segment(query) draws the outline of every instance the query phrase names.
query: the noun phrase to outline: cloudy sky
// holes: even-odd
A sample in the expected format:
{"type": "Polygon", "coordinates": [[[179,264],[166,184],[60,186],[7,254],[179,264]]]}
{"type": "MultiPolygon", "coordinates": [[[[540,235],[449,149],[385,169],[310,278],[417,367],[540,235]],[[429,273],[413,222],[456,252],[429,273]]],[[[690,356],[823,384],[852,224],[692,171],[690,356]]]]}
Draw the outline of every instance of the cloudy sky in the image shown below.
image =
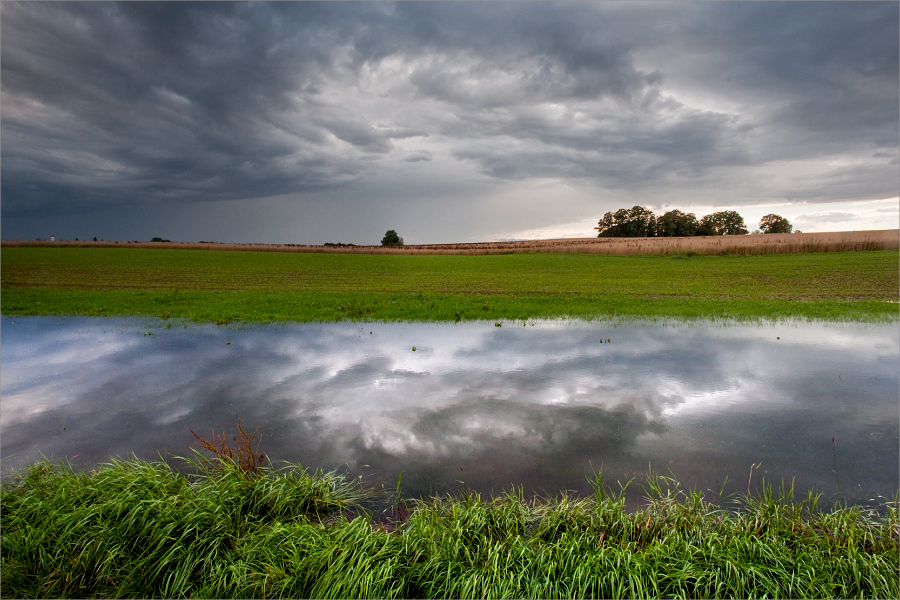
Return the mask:
{"type": "Polygon", "coordinates": [[[396,229],[410,244],[552,237],[587,237],[606,211],[639,204],[659,213],[676,208],[702,215],[718,210],[738,209],[752,231],[762,215],[775,211],[805,231],[897,228],[900,181],[899,3],[895,2],[459,2],[344,3],[4,2],[0,6],[2,239],[64,238],[209,240],[237,242],[378,244],[386,229],[396,229]]]}

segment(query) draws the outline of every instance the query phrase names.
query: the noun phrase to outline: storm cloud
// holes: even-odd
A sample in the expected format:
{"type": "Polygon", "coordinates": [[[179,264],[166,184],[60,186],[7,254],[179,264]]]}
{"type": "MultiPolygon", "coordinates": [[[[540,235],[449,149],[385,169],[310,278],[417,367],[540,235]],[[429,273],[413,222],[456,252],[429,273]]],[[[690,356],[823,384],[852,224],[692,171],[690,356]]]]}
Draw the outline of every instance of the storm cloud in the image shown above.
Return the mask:
{"type": "MultiPolygon", "coordinates": [[[[156,235],[191,240],[323,243],[335,239],[375,244],[386,227],[395,228],[410,242],[483,240],[513,231],[594,218],[624,205],[724,207],[799,203],[799,213],[814,213],[810,205],[894,199],[899,186],[898,4],[818,2],[574,3],[109,2],[3,2],[0,24],[3,238],[31,237],[56,224],[59,235],[119,238],[156,235]]],[[[896,215],[888,212],[883,227],[896,227],[896,215]]]]}

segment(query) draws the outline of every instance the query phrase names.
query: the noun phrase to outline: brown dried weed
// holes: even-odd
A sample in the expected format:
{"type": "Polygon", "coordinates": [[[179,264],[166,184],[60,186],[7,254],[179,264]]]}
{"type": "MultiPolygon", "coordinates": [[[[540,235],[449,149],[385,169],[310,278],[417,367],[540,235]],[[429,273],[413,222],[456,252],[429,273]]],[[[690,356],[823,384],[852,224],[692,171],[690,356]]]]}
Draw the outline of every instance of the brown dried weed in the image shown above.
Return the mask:
{"type": "Polygon", "coordinates": [[[242,427],[240,418],[237,422],[239,434],[232,437],[235,443],[234,450],[228,443],[224,432],[219,436],[212,430],[212,440],[206,440],[190,429],[194,437],[201,443],[203,450],[213,454],[218,461],[228,462],[236,466],[243,474],[259,474],[259,468],[264,464],[265,456],[259,452],[259,446],[261,442],[262,436],[259,432],[259,426],[255,429],[252,435],[248,435],[242,427]]]}

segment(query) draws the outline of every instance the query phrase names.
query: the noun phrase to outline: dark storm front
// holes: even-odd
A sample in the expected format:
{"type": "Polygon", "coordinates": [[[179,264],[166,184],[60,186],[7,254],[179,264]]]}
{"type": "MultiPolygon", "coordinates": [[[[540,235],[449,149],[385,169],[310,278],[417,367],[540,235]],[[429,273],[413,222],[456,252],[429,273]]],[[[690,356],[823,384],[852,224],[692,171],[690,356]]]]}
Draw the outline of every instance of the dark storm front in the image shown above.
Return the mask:
{"type": "Polygon", "coordinates": [[[261,449],[274,461],[297,461],[308,467],[343,470],[374,484],[393,485],[402,471],[404,493],[422,495],[466,489],[493,493],[521,485],[528,494],[590,489],[585,477],[602,468],[607,481],[624,480],[649,470],[672,474],[687,486],[718,491],[728,477],[727,491],[745,491],[764,477],[778,485],[782,479],[856,502],[894,493],[898,486],[898,405],[900,344],[897,325],[821,324],[795,323],[771,325],[573,322],[424,324],[321,324],[235,328],[115,319],[2,318],[2,464],[4,472],[44,456],[68,457],[77,465],[91,465],[119,456],[187,455],[196,442],[190,432],[234,432],[237,418],[264,433],[261,449]]]}

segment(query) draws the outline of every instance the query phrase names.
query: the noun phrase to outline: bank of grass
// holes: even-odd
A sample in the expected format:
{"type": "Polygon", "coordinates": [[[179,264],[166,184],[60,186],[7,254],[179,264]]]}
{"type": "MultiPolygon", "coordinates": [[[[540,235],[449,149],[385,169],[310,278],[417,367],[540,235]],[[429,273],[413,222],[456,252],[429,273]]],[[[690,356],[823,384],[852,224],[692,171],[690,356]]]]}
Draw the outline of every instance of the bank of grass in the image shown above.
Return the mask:
{"type": "Polygon", "coordinates": [[[764,485],[762,494],[723,504],[710,504],[698,492],[683,492],[673,480],[652,474],[643,482],[648,498],[639,508],[627,508],[623,493],[609,494],[599,476],[595,478],[595,497],[530,500],[515,492],[486,500],[474,494],[406,502],[403,520],[384,525],[357,506],[369,493],[335,474],[310,473],[294,465],[250,475],[224,460],[207,467],[199,461],[188,475],[161,462],[117,460],[89,472],[77,472],[65,465],[41,461],[7,479],[2,486],[2,568],[0,578],[4,597],[311,597],[323,598],[470,597],[558,598],[725,597],[899,597],[897,498],[875,511],[854,507],[825,507],[812,492],[796,500],[791,489],[777,494],[764,485]]]}
{"type": "Polygon", "coordinates": [[[9,315],[61,314],[102,316],[131,315],[184,319],[201,322],[337,321],[341,320],[430,321],[549,318],[703,318],[756,319],[800,318],[861,321],[896,320],[900,314],[900,253],[892,251],[710,256],[519,254],[491,256],[307,254],[128,248],[12,247],[2,247],[2,313],[9,315]]]}

